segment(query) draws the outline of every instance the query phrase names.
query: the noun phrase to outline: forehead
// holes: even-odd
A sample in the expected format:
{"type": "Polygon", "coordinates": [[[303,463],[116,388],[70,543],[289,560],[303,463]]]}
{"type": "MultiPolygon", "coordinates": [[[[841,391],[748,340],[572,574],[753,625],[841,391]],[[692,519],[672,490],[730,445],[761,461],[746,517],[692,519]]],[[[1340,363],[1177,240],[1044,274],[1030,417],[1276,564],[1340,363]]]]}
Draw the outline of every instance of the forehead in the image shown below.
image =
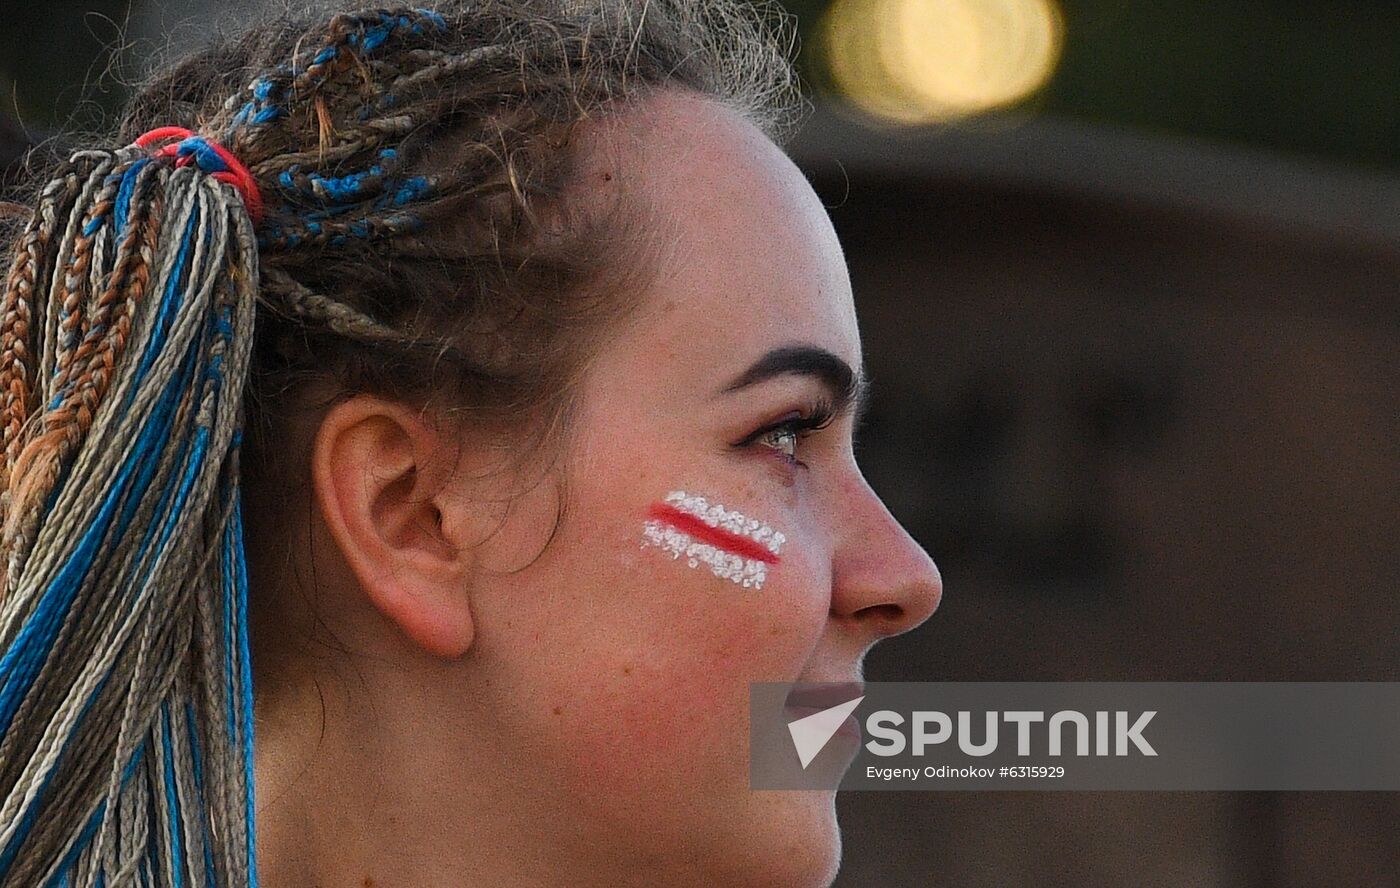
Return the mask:
{"type": "Polygon", "coordinates": [[[716,376],[731,376],[770,348],[799,343],[819,346],[860,367],[860,344],[850,283],[840,246],[824,207],[798,168],[761,130],[737,113],[708,99],[677,91],[652,96],[603,128],[587,163],[610,174],[587,177],[588,182],[606,181],[645,208],[658,267],[644,311],[652,336],[677,359],[703,351],[716,376]]]}

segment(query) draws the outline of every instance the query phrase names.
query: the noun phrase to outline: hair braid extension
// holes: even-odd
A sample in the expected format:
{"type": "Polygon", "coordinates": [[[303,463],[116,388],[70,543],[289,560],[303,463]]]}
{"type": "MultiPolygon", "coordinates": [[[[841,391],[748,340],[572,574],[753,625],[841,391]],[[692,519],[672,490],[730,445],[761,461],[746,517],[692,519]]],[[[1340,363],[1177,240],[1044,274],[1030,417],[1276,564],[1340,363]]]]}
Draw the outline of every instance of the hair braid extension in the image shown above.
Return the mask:
{"type": "Polygon", "coordinates": [[[0,496],[8,499],[9,468],[14,460],[14,443],[18,438],[27,416],[26,406],[32,381],[28,362],[34,360],[26,348],[32,316],[31,304],[45,275],[44,258],[55,236],[63,208],[77,199],[80,189],[79,163],[74,162],[45,187],[34,222],[16,246],[16,255],[4,293],[3,318],[0,322],[0,388],[4,391],[3,410],[8,420],[0,430],[4,459],[0,464],[0,481],[6,489],[0,496]]]}
{"type": "Polygon", "coordinates": [[[281,271],[270,270],[264,283],[265,289],[278,291],[280,295],[279,304],[294,316],[316,322],[335,333],[355,340],[400,343],[406,339],[404,333],[382,324],[351,306],[320,294],[313,292],[281,271]]]}
{"type": "MultiPolygon", "coordinates": [[[[200,682],[213,683],[226,669],[177,684],[192,647],[224,650],[233,661],[247,657],[231,619],[222,633],[193,641],[198,621],[184,617],[203,588],[218,589],[223,575],[240,573],[235,558],[215,559],[213,572],[199,553],[218,547],[219,521],[190,521],[237,492],[231,475],[219,476],[229,451],[236,448],[240,387],[250,350],[257,266],[251,223],[236,194],[193,168],[171,169],[153,164],[139,151],[122,150],[91,166],[81,196],[67,212],[71,248],[46,246],[56,254],[44,346],[54,357],[41,363],[33,415],[10,472],[3,544],[8,560],[0,672],[0,773],[8,790],[0,804],[0,870],[5,884],[31,885],[106,873],[99,860],[116,856],[104,811],[138,780],[153,799],[163,799],[164,838],[139,849],[156,872],[185,867],[184,851],[212,844],[172,802],[185,795],[192,813],[205,807],[188,768],[174,769],[188,743],[154,714],[197,701],[206,709],[212,696],[187,690],[200,682]],[[103,843],[91,844],[98,827],[105,827],[103,843]],[[107,246],[98,232],[110,226],[107,246]]],[[[210,759],[239,758],[247,708],[240,686],[219,680],[212,699],[231,714],[232,736],[210,731],[202,740],[210,759]]],[[[251,879],[248,841],[243,852],[222,854],[223,882],[251,879]]],[[[208,882],[214,857],[192,879],[208,882]]]]}
{"type": "Polygon", "coordinates": [[[585,220],[556,205],[575,171],[569,142],[575,126],[649,90],[677,86],[729,103],[778,139],[800,107],[785,49],[772,39],[778,11],[744,0],[442,0],[435,9],[374,9],[255,30],[168,67],[130,101],[119,150],[77,150],[36,188],[32,218],[12,241],[0,312],[0,886],[256,886],[252,668],[244,491],[279,487],[271,452],[279,413],[308,379],[426,404],[448,392],[454,409],[521,417],[549,405],[539,434],[555,436],[563,426],[565,395],[600,331],[625,311],[647,271],[645,207],[585,220]]]}

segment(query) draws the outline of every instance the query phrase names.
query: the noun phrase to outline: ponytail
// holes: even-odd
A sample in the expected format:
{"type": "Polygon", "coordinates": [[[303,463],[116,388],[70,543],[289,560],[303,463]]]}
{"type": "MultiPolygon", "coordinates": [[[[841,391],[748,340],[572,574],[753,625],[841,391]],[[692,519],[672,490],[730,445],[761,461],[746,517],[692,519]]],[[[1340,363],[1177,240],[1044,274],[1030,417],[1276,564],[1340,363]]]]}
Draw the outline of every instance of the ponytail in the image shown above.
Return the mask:
{"type": "MultiPolygon", "coordinates": [[[[250,356],[259,268],[252,222],[239,191],[211,177],[207,159],[181,166],[136,146],[114,152],[82,151],[44,189],[30,225],[19,238],[0,307],[0,759],[0,885],[256,884],[253,852],[252,720],[246,611],[247,591],[238,480],[242,390],[250,356]]],[[[189,157],[208,144],[195,137],[184,142],[189,157]]]]}

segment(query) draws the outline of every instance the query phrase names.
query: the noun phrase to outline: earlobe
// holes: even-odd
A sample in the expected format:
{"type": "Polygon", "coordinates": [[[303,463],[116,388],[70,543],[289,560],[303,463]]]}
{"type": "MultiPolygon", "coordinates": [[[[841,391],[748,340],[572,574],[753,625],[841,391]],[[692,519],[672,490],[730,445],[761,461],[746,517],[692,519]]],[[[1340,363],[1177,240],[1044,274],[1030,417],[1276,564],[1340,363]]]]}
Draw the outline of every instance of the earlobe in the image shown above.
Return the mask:
{"type": "Polygon", "coordinates": [[[465,589],[459,589],[460,597],[455,601],[445,600],[436,590],[414,589],[411,584],[398,583],[367,591],[377,607],[387,617],[417,646],[435,656],[454,659],[462,656],[469,648],[474,636],[474,628],[465,589]]]}
{"type": "Polygon", "coordinates": [[[411,643],[436,657],[456,658],[468,649],[475,635],[468,594],[469,552],[444,536],[438,495],[452,468],[443,457],[456,449],[442,445],[440,434],[403,405],[360,394],[328,409],[313,442],[311,467],[317,508],[342,557],[371,605],[411,643]]]}

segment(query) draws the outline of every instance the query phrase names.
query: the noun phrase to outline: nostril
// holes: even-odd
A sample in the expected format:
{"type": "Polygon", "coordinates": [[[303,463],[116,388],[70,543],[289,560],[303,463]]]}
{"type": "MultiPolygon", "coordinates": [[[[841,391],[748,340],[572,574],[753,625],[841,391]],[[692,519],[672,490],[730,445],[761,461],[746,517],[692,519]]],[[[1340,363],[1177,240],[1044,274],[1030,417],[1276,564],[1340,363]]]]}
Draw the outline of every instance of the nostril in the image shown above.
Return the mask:
{"type": "Polygon", "coordinates": [[[904,620],[906,616],[906,611],[904,607],[898,604],[890,603],[882,603],[861,608],[854,612],[853,618],[862,621],[873,621],[885,624],[895,624],[904,620]]]}

